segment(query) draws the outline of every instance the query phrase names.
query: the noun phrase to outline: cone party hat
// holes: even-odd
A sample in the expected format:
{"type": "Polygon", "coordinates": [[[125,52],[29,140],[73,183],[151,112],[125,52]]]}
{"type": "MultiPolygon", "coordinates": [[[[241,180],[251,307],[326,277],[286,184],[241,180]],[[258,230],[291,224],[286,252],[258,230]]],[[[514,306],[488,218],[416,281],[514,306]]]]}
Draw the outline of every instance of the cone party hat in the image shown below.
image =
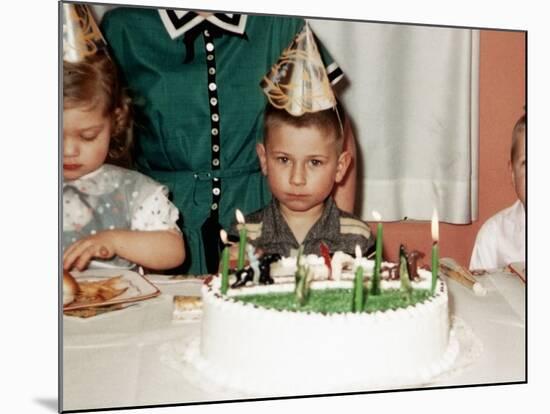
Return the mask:
{"type": "Polygon", "coordinates": [[[337,103],[331,86],[312,31],[306,22],[302,31],[298,33],[290,45],[283,52],[278,61],[274,64],[269,73],[265,75],[260,84],[271,105],[279,109],[284,109],[293,116],[299,116],[309,112],[315,112],[336,107],[337,103]]]}
{"type": "Polygon", "coordinates": [[[71,4],[63,3],[63,60],[67,62],[76,63],[80,62],[87,57],[95,54],[100,49],[106,50],[106,43],[96,23],[88,5],[82,4],[71,4]]]}

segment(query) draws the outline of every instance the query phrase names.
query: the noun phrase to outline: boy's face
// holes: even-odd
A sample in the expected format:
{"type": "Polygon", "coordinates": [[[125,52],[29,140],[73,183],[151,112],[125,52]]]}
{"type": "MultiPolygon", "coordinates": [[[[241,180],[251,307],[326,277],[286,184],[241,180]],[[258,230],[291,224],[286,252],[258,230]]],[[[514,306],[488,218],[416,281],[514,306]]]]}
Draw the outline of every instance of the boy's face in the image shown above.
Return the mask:
{"type": "Polygon", "coordinates": [[[102,105],[96,105],[96,108],[76,107],[63,110],[63,176],[65,180],[75,180],[99,168],[105,161],[108,154],[109,148],[111,129],[111,119],[104,115],[102,105]]]}
{"type": "Polygon", "coordinates": [[[322,205],[331,192],[335,183],[340,182],[343,178],[350,161],[350,155],[345,151],[338,155],[338,146],[334,137],[325,135],[318,127],[306,127],[298,128],[289,125],[281,124],[271,127],[266,144],[257,144],[257,151],[260,161],[263,174],[267,176],[270,187],[274,197],[285,207],[296,212],[308,212],[314,208],[322,205]]]}
{"type": "Polygon", "coordinates": [[[525,130],[518,133],[517,151],[514,158],[511,163],[512,176],[515,190],[518,197],[521,202],[525,207],[525,191],[526,183],[525,168],[526,164],[525,149],[525,130]]]}

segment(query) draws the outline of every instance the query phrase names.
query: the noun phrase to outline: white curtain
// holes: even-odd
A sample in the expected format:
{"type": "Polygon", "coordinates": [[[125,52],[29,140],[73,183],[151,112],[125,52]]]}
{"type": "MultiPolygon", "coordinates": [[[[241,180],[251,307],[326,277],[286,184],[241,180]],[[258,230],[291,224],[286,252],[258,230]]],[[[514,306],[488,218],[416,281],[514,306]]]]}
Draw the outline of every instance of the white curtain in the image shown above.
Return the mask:
{"type": "Polygon", "coordinates": [[[378,211],[385,221],[409,219],[416,220],[430,220],[435,206],[441,221],[452,223],[468,223],[477,218],[478,138],[478,98],[479,32],[474,30],[390,24],[309,19],[315,33],[346,74],[347,83],[339,95],[351,119],[358,145],[359,166],[358,175],[358,205],[356,210],[365,220],[373,220],[372,210],[378,211]]]}

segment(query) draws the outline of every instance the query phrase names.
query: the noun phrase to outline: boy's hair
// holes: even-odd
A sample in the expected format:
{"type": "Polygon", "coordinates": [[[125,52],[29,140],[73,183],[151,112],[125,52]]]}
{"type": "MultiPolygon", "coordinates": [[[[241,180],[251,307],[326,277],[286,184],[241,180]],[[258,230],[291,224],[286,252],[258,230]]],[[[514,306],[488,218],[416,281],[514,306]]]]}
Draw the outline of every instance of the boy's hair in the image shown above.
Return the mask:
{"type": "Polygon", "coordinates": [[[512,138],[511,155],[511,159],[512,163],[515,161],[517,156],[519,143],[519,137],[521,133],[525,133],[527,120],[526,114],[523,114],[518,120],[515,125],[513,129],[512,138]]]}
{"type": "Polygon", "coordinates": [[[117,68],[111,58],[104,51],[100,51],[94,55],[87,57],[84,61],[76,63],[63,62],[63,107],[66,109],[84,106],[94,109],[98,104],[103,106],[104,114],[112,119],[112,127],[108,160],[116,161],[128,156],[131,145],[131,136],[129,132],[131,121],[130,100],[120,83],[117,68]],[[119,113],[114,112],[119,108],[119,113]]]}
{"type": "Polygon", "coordinates": [[[278,109],[268,103],[266,106],[264,114],[264,143],[268,139],[271,128],[281,124],[289,125],[297,128],[310,127],[316,127],[326,135],[333,135],[338,145],[339,152],[342,152],[343,142],[343,136],[344,112],[338,103],[337,109],[327,109],[322,111],[311,113],[306,113],[300,116],[293,116],[283,109],[278,109]]]}

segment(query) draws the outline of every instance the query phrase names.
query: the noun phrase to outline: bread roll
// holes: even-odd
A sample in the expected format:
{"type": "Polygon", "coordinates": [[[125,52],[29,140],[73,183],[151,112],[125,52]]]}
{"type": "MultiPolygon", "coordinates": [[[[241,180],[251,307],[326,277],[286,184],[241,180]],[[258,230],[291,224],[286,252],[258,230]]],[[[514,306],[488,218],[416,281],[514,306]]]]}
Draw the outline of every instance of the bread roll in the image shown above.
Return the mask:
{"type": "Polygon", "coordinates": [[[74,301],[79,291],[79,286],[74,278],[68,271],[64,271],[63,282],[63,306],[68,305],[74,301]]]}

